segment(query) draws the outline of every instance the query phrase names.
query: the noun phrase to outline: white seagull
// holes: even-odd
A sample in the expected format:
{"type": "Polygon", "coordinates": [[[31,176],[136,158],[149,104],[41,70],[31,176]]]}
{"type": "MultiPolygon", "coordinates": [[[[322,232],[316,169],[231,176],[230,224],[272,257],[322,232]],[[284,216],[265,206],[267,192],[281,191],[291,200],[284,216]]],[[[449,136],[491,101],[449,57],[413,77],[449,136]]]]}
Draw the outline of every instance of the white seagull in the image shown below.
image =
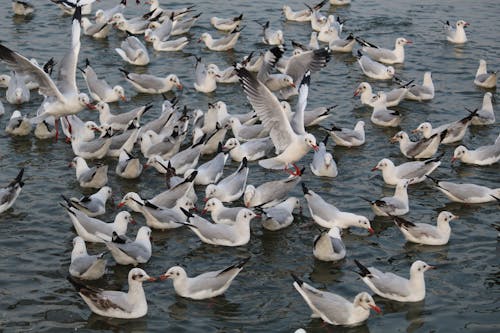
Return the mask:
{"type": "Polygon", "coordinates": [[[487,64],[485,60],[484,59],[480,59],[478,68],[475,77],[474,82],[477,86],[490,89],[496,87],[497,83],[497,72],[488,72],[487,69],[487,64]]]}
{"type": "Polygon", "coordinates": [[[100,278],[104,275],[107,262],[103,257],[104,253],[96,255],[88,255],[84,240],[78,236],[73,239],[73,249],[71,255],[71,262],[69,268],[69,272],[71,276],[84,280],[95,280],[100,278]]]}
{"type": "Polygon", "coordinates": [[[430,159],[422,161],[416,161],[406,162],[396,166],[394,164],[390,159],[386,158],[380,160],[376,166],[371,169],[371,171],[382,170],[382,175],[385,183],[389,185],[397,185],[398,182],[402,180],[411,180],[410,184],[420,183],[426,179],[425,175],[428,175],[441,165],[441,159],[443,155],[442,153],[440,156],[430,159]]]}
{"type": "Polygon", "coordinates": [[[494,144],[477,147],[474,151],[469,149],[464,146],[460,146],[456,148],[453,155],[452,162],[459,160],[463,163],[475,165],[491,165],[497,163],[500,159],[500,134],[495,141],[494,144]]]}
{"type": "Polygon", "coordinates": [[[134,241],[130,242],[121,243],[113,241],[106,241],[105,244],[108,249],[117,263],[123,265],[132,265],[136,266],[141,263],[145,263],[149,261],[152,253],[150,236],[151,238],[151,229],[145,225],[139,229],[134,241]]]}
{"type": "Polygon", "coordinates": [[[355,147],[363,145],[365,142],[365,133],[364,129],[365,123],[364,121],[358,121],[353,129],[344,128],[340,128],[334,125],[329,129],[322,127],[331,136],[334,141],[336,145],[348,147],[355,147]]]}
{"type": "Polygon", "coordinates": [[[472,125],[490,125],[495,123],[495,114],[493,109],[492,100],[492,96],[493,96],[491,92],[487,92],[483,97],[483,102],[481,107],[475,114],[472,119],[472,125]]]}
{"type": "Polygon", "coordinates": [[[94,69],[90,65],[90,63],[87,58],[85,67],[81,69],[84,78],[91,96],[94,100],[109,103],[115,102],[119,100],[125,101],[126,99],[124,90],[122,86],[118,85],[112,87],[103,79],[99,79],[94,69]]]}
{"type": "Polygon", "coordinates": [[[86,162],[82,157],[76,156],[70,164],[70,167],[74,167],[76,171],[76,177],[81,187],[100,188],[106,185],[108,178],[107,173],[108,169],[108,165],[99,164],[93,167],[89,167],[86,162]]]}
{"type": "Polygon", "coordinates": [[[438,216],[437,221],[437,225],[435,226],[425,223],[414,223],[406,220],[400,217],[394,217],[394,221],[396,225],[402,233],[407,241],[414,243],[428,245],[444,245],[448,243],[451,232],[449,222],[459,217],[447,211],[441,211],[438,216]]]}
{"type": "Polygon", "coordinates": [[[175,266],[168,269],[167,272],[159,277],[161,280],[172,279],[175,292],[182,297],[199,300],[215,297],[223,294],[229,287],[234,279],[241,271],[250,258],[249,257],[241,261],[226,268],[219,270],[206,272],[194,277],[188,277],[185,269],[179,266],[175,266]]]}
{"type": "Polygon", "coordinates": [[[225,18],[211,17],[210,22],[217,30],[226,31],[231,31],[240,26],[241,22],[243,18],[243,14],[240,14],[239,16],[231,18],[225,18]]]}
{"type": "Polygon", "coordinates": [[[456,44],[462,44],[466,42],[467,42],[467,37],[465,31],[465,27],[471,25],[463,20],[458,20],[455,25],[455,27],[453,27],[447,20],[444,25],[444,26],[446,34],[446,39],[450,42],[456,44]]]}
{"type": "Polygon", "coordinates": [[[395,44],[394,50],[387,49],[381,48],[362,39],[356,36],[356,41],[362,45],[362,51],[368,55],[372,59],[379,62],[387,64],[394,64],[403,63],[405,57],[404,46],[413,43],[409,40],[401,37],[396,39],[395,44]]]}
{"type": "Polygon", "coordinates": [[[323,261],[338,261],[343,259],[346,255],[346,249],[344,244],[341,238],[340,229],[334,226],[327,232],[325,231],[315,237],[313,245],[313,254],[316,259],[323,261]]]}
{"type": "Polygon", "coordinates": [[[435,183],[435,186],[451,200],[455,202],[466,203],[472,204],[473,203],[484,203],[494,201],[500,201],[500,188],[493,189],[488,187],[469,183],[456,183],[444,181],[441,181],[430,176],[426,176],[435,183]]]}
{"type": "Polygon", "coordinates": [[[121,43],[120,48],[115,48],[115,50],[120,56],[123,60],[133,65],[145,66],[145,65],[149,64],[150,60],[148,52],[146,48],[142,42],[138,38],[134,36],[129,36],[121,43]]]}
{"type": "Polygon", "coordinates": [[[0,189],[0,213],[2,213],[9,209],[15,202],[21,191],[24,184],[22,179],[24,172],[24,168],[22,167],[17,176],[5,187],[0,189]]]}
{"type": "Polygon", "coordinates": [[[329,135],[327,135],[324,140],[320,142],[318,150],[314,152],[313,159],[310,165],[311,170],[314,175],[322,177],[330,177],[332,178],[338,176],[338,171],[336,163],[331,153],[327,152],[326,148],[326,144],[329,137],[329,135]]]}
{"type": "Polygon", "coordinates": [[[395,69],[391,66],[386,66],[376,61],[371,59],[369,56],[362,54],[359,49],[357,55],[358,60],[357,60],[360,67],[365,75],[371,78],[378,80],[389,80],[393,78],[395,74],[395,69]]]}
{"type": "Polygon", "coordinates": [[[290,197],[282,202],[274,206],[267,208],[261,208],[261,222],[263,227],[268,230],[275,231],[280,230],[289,226],[293,222],[294,218],[293,213],[292,215],[294,209],[300,207],[300,202],[298,198],[294,197],[290,197]]]}
{"type": "Polygon", "coordinates": [[[380,216],[397,216],[407,214],[409,211],[409,203],[407,190],[409,183],[412,181],[407,179],[402,179],[397,183],[394,195],[390,197],[384,197],[380,199],[374,201],[360,197],[369,202],[375,215],[380,216]]]}
{"type": "Polygon", "coordinates": [[[105,186],[100,189],[100,190],[93,194],[89,196],[84,196],[79,199],[75,198],[70,198],[72,205],[86,214],[91,217],[94,217],[105,214],[106,210],[105,206],[107,201],[112,195],[112,191],[111,187],[105,186]]]}

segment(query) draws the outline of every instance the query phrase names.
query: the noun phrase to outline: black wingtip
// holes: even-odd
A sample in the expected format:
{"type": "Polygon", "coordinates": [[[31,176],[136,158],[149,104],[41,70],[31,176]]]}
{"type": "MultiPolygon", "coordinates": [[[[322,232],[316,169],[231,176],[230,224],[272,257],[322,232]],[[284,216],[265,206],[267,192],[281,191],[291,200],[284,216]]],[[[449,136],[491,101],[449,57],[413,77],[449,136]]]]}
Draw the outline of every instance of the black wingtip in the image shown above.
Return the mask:
{"type": "Polygon", "coordinates": [[[357,260],[355,258],[354,261],[357,266],[360,270],[361,271],[357,272],[361,277],[363,277],[367,276],[371,274],[369,270],[357,260]]]}
{"type": "Polygon", "coordinates": [[[300,286],[302,286],[304,282],[297,276],[293,273],[291,273],[291,275],[294,281],[300,286]]]}
{"type": "Polygon", "coordinates": [[[308,188],[307,187],[304,182],[301,183],[303,194],[305,195],[310,193],[308,188]]]}
{"type": "Polygon", "coordinates": [[[304,75],[300,84],[300,86],[301,86],[305,85],[310,86],[310,82],[311,72],[309,69],[304,75]]]}
{"type": "Polygon", "coordinates": [[[330,135],[327,133],[322,141],[326,148],[328,140],[330,135]]]}
{"type": "Polygon", "coordinates": [[[81,6],[79,5],[77,5],[74,12],[73,16],[73,20],[77,20],[80,24],[82,15],[81,10],[81,6]]]}
{"type": "Polygon", "coordinates": [[[436,184],[438,184],[440,181],[437,179],[429,175],[425,175],[425,177],[431,180],[436,184]]]}
{"type": "Polygon", "coordinates": [[[70,275],[69,274],[66,278],[73,286],[75,289],[75,290],[79,292],[82,289],[88,288],[80,282],[78,281],[70,275]]]}
{"type": "Polygon", "coordinates": [[[189,221],[190,217],[191,218],[195,216],[187,210],[182,207],[180,207],[181,210],[183,214],[187,217],[187,221],[189,221]]]}

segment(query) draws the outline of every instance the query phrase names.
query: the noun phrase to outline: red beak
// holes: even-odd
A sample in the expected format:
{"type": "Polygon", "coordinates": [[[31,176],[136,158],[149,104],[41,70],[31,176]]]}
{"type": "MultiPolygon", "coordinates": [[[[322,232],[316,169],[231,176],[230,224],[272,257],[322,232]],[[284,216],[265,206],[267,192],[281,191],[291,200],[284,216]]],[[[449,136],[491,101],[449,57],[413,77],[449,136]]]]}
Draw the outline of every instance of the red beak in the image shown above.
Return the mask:
{"type": "Polygon", "coordinates": [[[203,215],[208,211],[205,209],[203,209],[201,212],[202,216],[203,215]]]}
{"type": "Polygon", "coordinates": [[[374,229],[370,227],[368,230],[370,233],[370,235],[373,235],[375,233],[374,229]]]}
{"type": "Polygon", "coordinates": [[[378,313],[382,313],[382,310],[380,309],[381,308],[375,305],[369,305],[372,309],[378,313]]]}
{"type": "Polygon", "coordinates": [[[359,92],[359,89],[358,89],[354,92],[353,97],[358,96],[359,92]]]}
{"type": "Polygon", "coordinates": [[[407,44],[413,44],[413,42],[412,41],[407,39],[407,44]]]}
{"type": "Polygon", "coordinates": [[[153,282],[157,280],[156,278],[152,277],[151,277],[145,281],[152,282],[153,282]]]}
{"type": "Polygon", "coordinates": [[[470,26],[470,24],[466,22],[464,25],[464,27],[470,26]]]}
{"type": "Polygon", "coordinates": [[[177,89],[182,90],[183,89],[183,85],[182,84],[178,84],[177,86],[176,84],[177,89]]]}
{"type": "Polygon", "coordinates": [[[74,166],[73,162],[70,162],[68,165],[69,169],[70,168],[74,166]]]}
{"type": "Polygon", "coordinates": [[[148,168],[150,166],[146,163],[143,165],[144,169],[148,168]]]}
{"type": "Polygon", "coordinates": [[[293,83],[290,83],[290,86],[294,88],[296,88],[296,87],[295,83],[291,82],[293,83]]]}
{"type": "Polygon", "coordinates": [[[210,199],[208,198],[204,198],[203,201],[206,202],[210,199]]]}
{"type": "Polygon", "coordinates": [[[117,206],[118,208],[122,208],[125,204],[124,202],[120,202],[117,206]]]}
{"type": "Polygon", "coordinates": [[[451,162],[452,163],[458,158],[452,157],[451,162]]]}
{"type": "Polygon", "coordinates": [[[313,147],[314,151],[318,151],[319,149],[320,148],[316,145],[311,146],[313,147]]]}
{"type": "Polygon", "coordinates": [[[378,170],[378,167],[376,166],[372,168],[371,171],[375,171],[378,170]]]}
{"type": "Polygon", "coordinates": [[[122,101],[126,101],[126,97],[124,96],[122,96],[120,97],[122,101]]]}
{"type": "Polygon", "coordinates": [[[169,278],[169,275],[165,274],[162,275],[158,278],[162,281],[163,281],[169,278]]]}
{"type": "Polygon", "coordinates": [[[131,219],[130,222],[131,224],[136,225],[137,223],[135,219],[131,219]]]}
{"type": "Polygon", "coordinates": [[[256,214],[256,216],[254,217],[260,218],[263,216],[260,214],[256,214]]]}
{"type": "Polygon", "coordinates": [[[96,108],[96,106],[92,104],[88,103],[86,105],[88,109],[95,110],[96,108]]]}

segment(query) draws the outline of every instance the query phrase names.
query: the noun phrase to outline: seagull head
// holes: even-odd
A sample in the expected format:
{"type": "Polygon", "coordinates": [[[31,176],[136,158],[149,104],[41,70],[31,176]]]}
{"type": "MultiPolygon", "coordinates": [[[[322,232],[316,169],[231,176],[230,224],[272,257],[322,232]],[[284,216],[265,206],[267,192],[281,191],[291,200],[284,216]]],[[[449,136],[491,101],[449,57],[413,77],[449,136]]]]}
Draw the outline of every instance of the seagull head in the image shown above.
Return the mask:
{"type": "Polygon", "coordinates": [[[134,268],[130,270],[128,277],[129,283],[137,282],[141,283],[147,281],[151,282],[156,281],[156,278],[151,277],[143,270],[139,268],[134,268]]]}
{"type": "Polygon", "coordinates": [[[307,133],[304,137],[304,140],[305,144],[311,147],[316,151],[320,150],[319,149],[318,145],[317,145],[315,137],[311,134],[307,133]]]}

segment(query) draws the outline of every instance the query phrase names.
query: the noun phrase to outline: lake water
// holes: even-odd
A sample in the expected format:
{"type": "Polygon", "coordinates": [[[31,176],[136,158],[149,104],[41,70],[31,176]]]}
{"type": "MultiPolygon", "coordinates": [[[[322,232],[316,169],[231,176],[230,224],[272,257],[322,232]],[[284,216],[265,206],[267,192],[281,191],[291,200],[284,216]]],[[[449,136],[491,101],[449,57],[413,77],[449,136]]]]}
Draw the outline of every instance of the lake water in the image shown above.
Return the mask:
{"type": "MultiPolygon", "coordinates": [[[[359,82],[366,80],[352,55],[333,55],[327,68],[313,75],[308,106],[339,105],[325,123],[351,127],[358,119],[366,122],[367,143],[363,147],[350,149],[329,146],[339,166],[339,177],[332,179],[315,178],[308,170],[304,178],[309,187],[340,208],[368,216],[376,232],[371,238],[362,230],[349,230],[342,235],[348,251],[346,260],[333,264],[316,261],[312,255],[312,240],[318,232],[305,210],[305,218],[297,217],[291,227],[278,232],[266,232],[257,221],[252,223],[252,236],[249,245],[235,248],[217,247],[203,244],[187,229],[153,233],[153,257],[143,267],[151,276],[157,276],[173,265],[182,264],[191,275],[222,268],[250,255],[251,259],[224,296],[204,301],[193,301],[176,296],[170,281],[144,284],[150,309],[148,315],[138,320],[115,320],[93,315],[66,279],[74,232],[67,215],[57,203],[61,194],[75,196],[92,193],[79,187],[73,170],[66,166],[73,156],[70,146],[61,141],[39,141],[33,135],[15,139],[0,132],[0,182],[5,185],[16,175],[20,167],[25,167],[26,185],[14,207],[0,216],[0,330],[11,332],[119,331],[124,332],[291,332],[300,327],[313,332],[498,332],[500,328],[499,312],[500,276],[498,235],[491,224],[499,221],[499,207],[495,203],[470,206],[452,203],[428,182],[411,186],[409,220],[434,223],[439,210],[448,210],[461,217],[452,223],[452,235],[448,245],[432,247],[407,244],[389,218],[374,218],[370,208],[358,195],[376,198],[393,194],[393,188],[384,185],[381,176],[369,171],[384,156],[398,163],[406,161],[396,146],[387,142],[399,129],[376,128],[369,120],[370,110],[351,97],[359,82]],[[424,303],[403,304],[374,297],[384,314],[372,314],[366,324],[355,328],[340,328],[322,324],[321,320],[310,318],[310,310],[292,286],[291,271],[314,286],[338,293],[351,299],[359,292],[369,290],[354,272],[354,257],[364,263],[407,276],[411,263],[419,258],[439,268],[426,274],[427,296],[424,303]]],[[[404,78],[421,80],[424,71],[432,71],[436,89],[436,98],[428,103],[405,102],[396,108],[404,114],[401,129],[411,130],[426,119],[434,123],[450,122],[466,115],[465,107],[477,108],[485,92],[472,84],[479,58],[486,58],[490,69],[500,69],[500,51],[496,20],[500,14],[499,1],[419,1],[355,0],[350,6],[323,10],[348,19],[344,29],[383,46],[392,47],[396,37],[403,36],[415,42],[407,47],[405,64],[396,66],[397,73],[404,78]],[[459,17],[471,23],[468,31],[470,42],[463,46],[455,46],[445,42],[440,20],[456,21],[459,17]]],[[[220,85],[215,93],[207,95],[193,91],[194,58],[189,53],[202,56],[204,60],[225,67],[253,50],[263,50],[258,22],[271,21],[271,27],[283,29],[286,40],[308,41],[311,28],[307,23],[285,23],[281,14],[282,1],[198,1],[196,9],[204,14],[188,36],[192,41],[182,53],[157,53],[151,49],[152,61],[148,67],[127,66],[113,50],[125,36],[116,30],[103,42],[83,36],[80,64],[88,57],[97,72],[113,84],[120,83],[126,87],[131,102],[112,107],[124,111],[151,101],[155,107],[146,119],[159,115],[162,96],[135,95],[116,68],[123,67],[131,71],[166,74],[177,73],[186,88],[181,95],[181,104],[206,110],[207,103],[223,99],[234,113],[246,112],[250,108],[239,85],[220,85]],[[195,42],[202,32],[214,30],[209,25],[210,16],[234,16],[244,12],[246,26],[234,52],[212,53],[195,42]]],[[[35,57],[42,62],[52,57],[59,60],[69,45],[70,18],[48,1],[34,1],[37,10],[32,19],[13,18],[9,0],[0,0],[0,38],[2,43],[28,57],[35,57]]],[[[436,177],[499,187],[499,166],[476,167],[450,163],[453,146],[444,146],[443,165],[435,172],[436,177]]],[[[148,198],[164,189],[163,177],[148,168],[138,181],[127,181],[114,176],[115,161],[105,159],[110,164],[110,182],[117,200],[128,191],[135,191],[148,198]]],[[[125,289],[129,267],[119,266],[110,257],[108,271],[95,285],[108,289],[125,289]]],[[[491,143],[499,133],[497,125],[471,128],[463,142],[472,147],[491,143]]],[[[282,172],[267,172],[252,162],[249,180],[250,185],[284,177],[282,172]]],[[[42,98],[36,95],[21,111],[33,115],[42,98]]],[[[0,118],[0,128],[4,128],[14,107],[6,104],[2,90],[6,114],[0,118]]],[[[145,12],[147,7],[131,4],[127,16],[145,12]]],[[[104,219],[111,220],[118,210],[110,205],[104,219]]],[[[389,89],[392,83],[372,82],[376,89],[389,89]]],[[[89,253],[103,251],[102,245],[88,244],[89,253]]],[[[81,117],[97,120],[97,114],[86,110],[81,117]]],[[[288,1],[294,9],[302,8],[302,1],[288,1]]],[[[109,7],[118,1],[101,1],[98,6],[109,7]]],[[[238,165],[233,162],[228,165],[227,175],[238,165]]],[[[184,4],[174,0],[168,6],[179,7],[184,4]]],[[[79,88],[87,89],[79,73],[79,88]]],[[[305,165],[311,160],[311,152],[300,164],[305,165]]],[[[317,129],[312,129],[319,139],[325,135],[317,129]]],[[[299,186],[293,194],[302,197],[299,186]]],[[[134,236],[138,225],[128,232],[134,236]]],[[[140,226],[145,222],[137,216],[140,226]]]]}

